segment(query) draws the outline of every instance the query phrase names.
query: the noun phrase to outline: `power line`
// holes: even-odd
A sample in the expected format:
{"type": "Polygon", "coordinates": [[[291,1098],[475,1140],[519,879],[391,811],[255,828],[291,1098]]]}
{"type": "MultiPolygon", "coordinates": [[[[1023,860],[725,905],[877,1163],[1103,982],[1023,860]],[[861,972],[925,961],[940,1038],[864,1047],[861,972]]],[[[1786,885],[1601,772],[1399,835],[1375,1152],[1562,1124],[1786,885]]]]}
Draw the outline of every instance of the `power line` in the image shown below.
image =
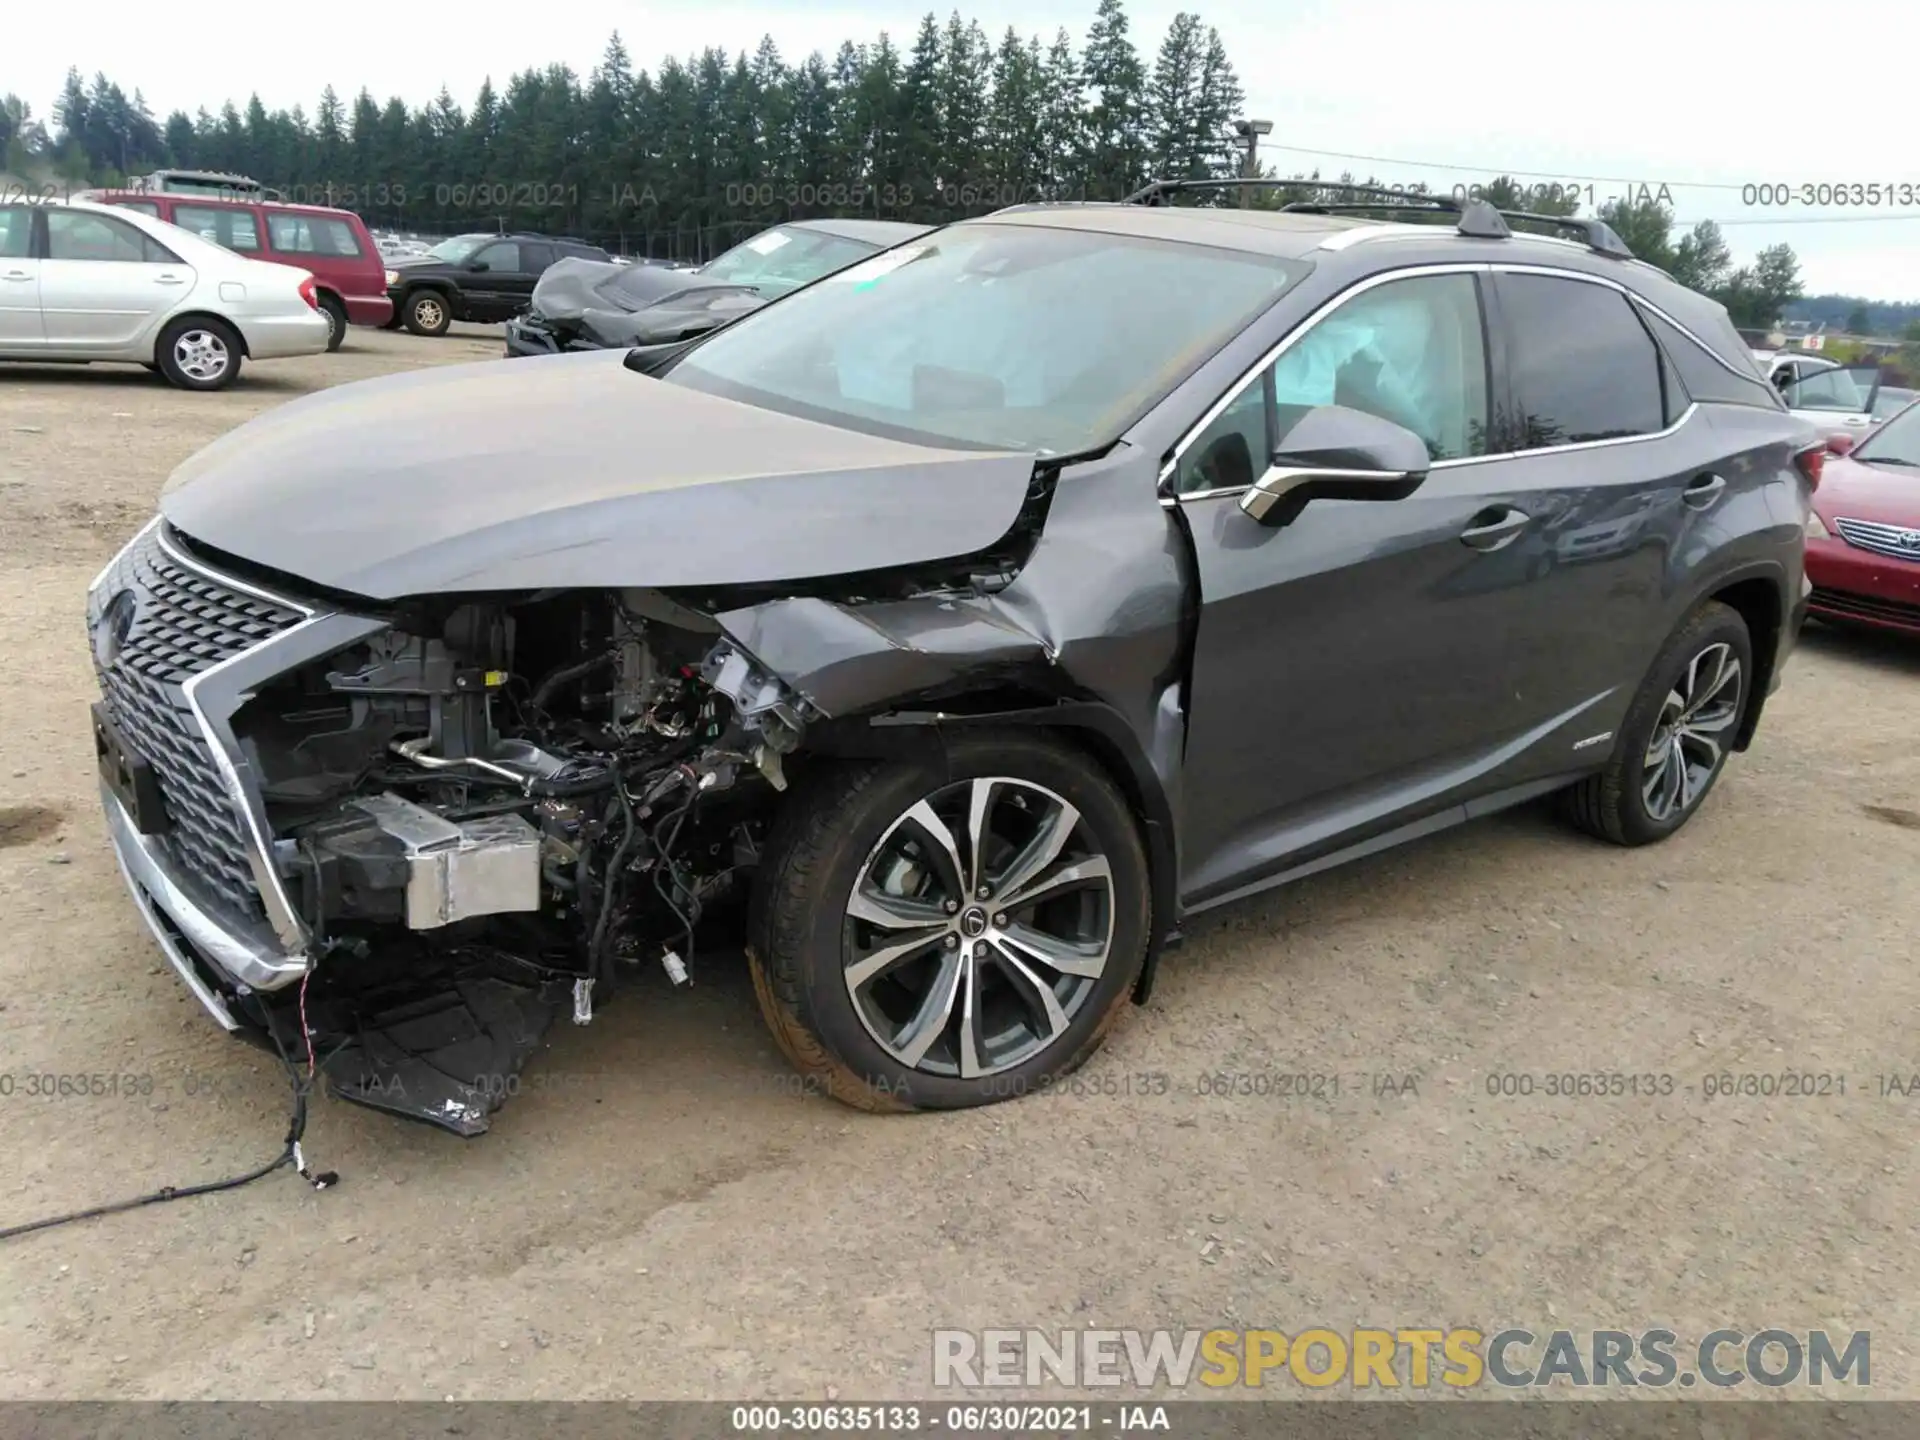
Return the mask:
{"type": "MultiPolygon", "coordinates": [[[[1518,178],[1556,180],[1572,180],[1597,183],[1636,183],[1619,174],[1609,176],[1578,174],[1566,172],[1539,172],[1502,167],[1461,165],[1412,159],[1320,150],[1278,144],[1262,139],[1261,148],[1318,157],[1360,161],[1373,164],[1399,165],[1414,168],[1481,174],[1501,174],[1518,178]]],[[[1695,188],[1742,191],[1751,187],[1742,184],[1726,182],[1664,181],[1669,188],[1695,188]]]]}
{"type": "MultiPolygon", "coordinates": [[[[1812,217],[1715,219],[1709,222],[1719,226],[1833,224],[1866,223],[1878,223],[1920,220],[1920,211],[1881,215],[1816,216],[1812,217]]],[[[1703,222],[1675,220],[1671,222],[1677,227],[1694,225],[1703,222]]]]}

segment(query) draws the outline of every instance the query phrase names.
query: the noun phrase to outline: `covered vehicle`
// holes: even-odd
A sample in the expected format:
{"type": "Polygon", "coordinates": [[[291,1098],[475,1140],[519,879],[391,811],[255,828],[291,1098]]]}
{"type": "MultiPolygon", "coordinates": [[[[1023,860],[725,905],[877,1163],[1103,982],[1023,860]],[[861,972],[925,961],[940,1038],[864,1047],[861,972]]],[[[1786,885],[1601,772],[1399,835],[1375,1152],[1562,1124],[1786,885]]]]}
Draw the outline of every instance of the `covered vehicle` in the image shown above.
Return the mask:
{"type": "Polygon", "coordinates": [[[575,260],[557,262],[533,289],[529,312],[507,322],[506,353],[510,357],[669,343],[708,333],[805,284],[928,232],[923,225],[863,219],[825,219],[793,222],[762,231],[699,268],[617,264],[575,260]]]}

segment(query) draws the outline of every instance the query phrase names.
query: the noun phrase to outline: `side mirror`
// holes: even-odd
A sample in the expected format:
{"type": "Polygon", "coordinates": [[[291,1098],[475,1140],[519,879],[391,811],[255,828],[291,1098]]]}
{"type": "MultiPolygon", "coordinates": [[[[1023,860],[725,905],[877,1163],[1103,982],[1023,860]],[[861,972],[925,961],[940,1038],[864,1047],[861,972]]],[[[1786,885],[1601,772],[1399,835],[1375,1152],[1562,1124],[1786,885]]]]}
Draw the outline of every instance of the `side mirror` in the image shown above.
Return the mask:
{"type": "Polygon", "coordinates": [[[1404,427],[1369,413],[1330,404],[1309,410],[1287,433],[1266,474],[1257,479],[1240,501],[1241,510],[1266,527],[1289,524],[1312,499],[1399,500],[1413,493],[1425,480],[1431,463],[1426,442],[1404,427]]]}
{"type": "Polygon", "coordinates": [[[1830,453],[1842,456],[1848,455],[1855,447],[1855,437],[1844,433],[1835,433],[1827,437],[1826,448],[1830,453]]]}
{"type": "Polygon", "coordinates": [[[483,260],[470,260],[465,267],[469,272],[487,272],[490,268],[489,263],[483,260]]]}

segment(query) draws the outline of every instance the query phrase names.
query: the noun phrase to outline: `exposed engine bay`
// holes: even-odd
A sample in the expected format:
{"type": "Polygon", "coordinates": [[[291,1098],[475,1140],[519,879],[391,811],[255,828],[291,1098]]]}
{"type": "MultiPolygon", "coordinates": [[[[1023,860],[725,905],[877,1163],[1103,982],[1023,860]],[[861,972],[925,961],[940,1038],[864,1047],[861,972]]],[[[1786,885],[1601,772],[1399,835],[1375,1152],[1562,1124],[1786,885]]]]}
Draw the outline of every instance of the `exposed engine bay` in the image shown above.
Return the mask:
{"type": "Polygon", "coordinates": [[[739,652],[710,619],[657,592],[633,590],[417,603],[364,643],[264,686],[236,717],[235,732],[260,781],[278,871],[314,938],[314,972],[297,999],[307,1012],[296,1030],[325,1053],[314,1057],[343,1096],[475,1134],[504,1098],[554,1012],[570,1004],[580,1024],[634,966],[658,965],[675,985],[690,983],[697,927],[754,864],[771,792],[785,787],[781,759],[799,743],[808,706],[739,652]]]}

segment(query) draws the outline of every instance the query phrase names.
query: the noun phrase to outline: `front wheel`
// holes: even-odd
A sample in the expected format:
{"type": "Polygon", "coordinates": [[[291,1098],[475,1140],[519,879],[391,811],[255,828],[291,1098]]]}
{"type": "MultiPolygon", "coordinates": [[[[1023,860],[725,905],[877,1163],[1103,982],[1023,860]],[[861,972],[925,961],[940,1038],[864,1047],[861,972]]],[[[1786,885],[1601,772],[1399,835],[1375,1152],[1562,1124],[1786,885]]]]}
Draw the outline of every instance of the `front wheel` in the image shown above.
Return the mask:
{"type": "Polygon", "coordinates": [[[836,766],[793,797],[770,839],[753,898],[749,952],[758,1001],[776,1041],[802,1074],[845,1103],[869,1110],[950,1109],[991,1103],[1043,1088],[1077,1068],[1096,1050],[1126,1004],[1144,957],[1150,928],[1148,867],[1135,818],[1103,770],[1076,750],[1027,733],[957,735],[939,759],[836,766]]]}
{"type": "Polygon", "coordinates": [[[1694,814],[1723,771],[1749,703],[1754,669],[1750,635],[1743,617],[1725,604],[1711,601],[1698,610],[1664,648],[1636,695],[1607,766],[1567,791],[1568,815],[1582,830],[1617,844],[1635,846],[1662,840],[1679,829],[1694,814]]]}
{"type": "Polygon", "coordinates": [[[437,291],[421,290],[403,300],[405,326],[411,333],[422,336],[433,337],[444,335],[450,326],[451,316],[446,297],[437,291]]]}

